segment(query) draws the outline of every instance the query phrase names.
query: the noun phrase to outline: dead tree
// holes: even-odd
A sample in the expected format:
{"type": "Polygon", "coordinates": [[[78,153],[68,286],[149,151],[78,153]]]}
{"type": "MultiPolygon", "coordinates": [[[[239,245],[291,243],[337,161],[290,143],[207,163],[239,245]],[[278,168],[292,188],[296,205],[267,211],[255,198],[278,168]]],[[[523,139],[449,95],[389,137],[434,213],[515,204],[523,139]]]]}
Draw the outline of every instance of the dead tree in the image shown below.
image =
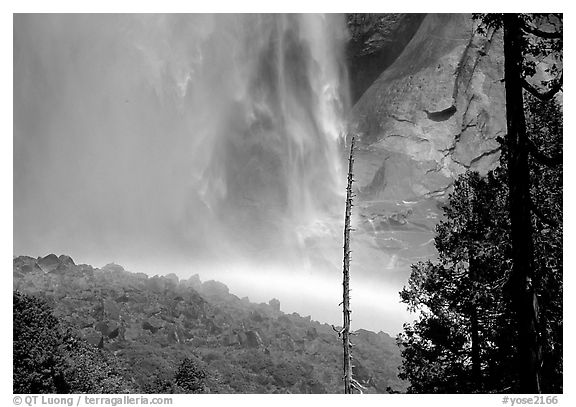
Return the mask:
{"type": "Polygon", "coordinates": [[[349,277],[350,255],[350,231],[352,230],[350,225],[353,202],[354,195],[352,191],[353,178],[354,148],[355,138],[352,136],[348,166],[347,189],[344,232],[344,247],[343,270],[343,300],[341,304],[343,307],[343,328],[337,333],[342,337],[344,354],[343,366],[344,374],[343,378],[345,394],[351,394],[353,388],[362,393],[362,387],[353,377],[351,349],[353,345],[350,340],[351,331],[350,330],[350,323],[351,319],[349,277]]]}

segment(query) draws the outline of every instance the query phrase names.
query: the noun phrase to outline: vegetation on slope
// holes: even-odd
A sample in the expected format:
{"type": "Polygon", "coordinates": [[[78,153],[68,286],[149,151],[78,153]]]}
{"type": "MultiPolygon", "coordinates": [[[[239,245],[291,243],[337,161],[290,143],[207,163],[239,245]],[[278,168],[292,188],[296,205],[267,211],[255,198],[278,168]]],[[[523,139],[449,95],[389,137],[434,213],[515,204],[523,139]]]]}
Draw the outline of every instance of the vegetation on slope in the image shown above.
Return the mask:
{"type": "MultiPolygon", "coordinates": [[[[341,344],[332,327],[295,314],[283,314],[278,300],[272,300],[267,304],[255,304],[230,294],[224,284],[214,281],[200,282],[198,275],[181,281],[174,275],[148,277],[144,274],[127,272],[120,266],[112,264],[99,269],[86,265],[75,265],[70,257],[50,255],[43,258],[19,257],[14,259],[14,287],[19,297],[42,303],[43,315],[51,315],[46,326],[29,325],[30,331],[42,330],[51,334],[66,327],[79,345],[101,356],[101,364],[112,358],[117,367],[113,372],[126,391],[161,393],[342,393],[341,366],[341,344]]],[[[398,390],[406,389],[406,383],[396,377],[400,356],[393,339],[386,334],[359,330],[354,338],[356,344],[354,376],[373,393],[385,393],[388,387],[398,390]]],[[[15,339],[22,347],[14,357],[14,372],[18,371],[32,350],[21,340],[22,308],[14,306],[15,339]]],[[[117,391],[119,386],[105,384],[64,387],[45,386],[34,387],[34,392],[96,392],[117,391]]],[[[15,384],[14,391],[29,392],[31,384],[26,382],[37,367],[30,367],[22,372],[19,387],[15,384]]],[[[94,374],[79,367],[68,375],[68,381],[85,380],[94,374]]],[[[71,364],[78,364],[79,352],[62,354],[71,364]]],[[[64,341],[60,336],[52,341],[57,344],[64,341]]],[[[54,374],[46,372],[48,378],[54,374]]]]}

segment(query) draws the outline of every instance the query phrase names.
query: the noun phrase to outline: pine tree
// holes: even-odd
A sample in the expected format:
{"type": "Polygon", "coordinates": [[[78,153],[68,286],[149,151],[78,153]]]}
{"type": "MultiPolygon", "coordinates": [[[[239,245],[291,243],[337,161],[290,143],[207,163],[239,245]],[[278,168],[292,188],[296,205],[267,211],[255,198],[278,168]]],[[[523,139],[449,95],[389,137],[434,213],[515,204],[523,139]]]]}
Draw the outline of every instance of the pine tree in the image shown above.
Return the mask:
{"type": "Polygon", "coordinates": [[[401,377],[411,382],[410,392],[425,393],[481,392],[501,384],[492,382],[493,375],[486,372],[497,370],[493,356],[498,350],[495,346],[494,337],[498,327],[507,326],[503,321],[505,305],[499,296],[507,268],[506,253],[508,234],[507,219],[505,215],[506,193],[502,188],[503,171],[498,171],[483,179],[476,173],[468,173],[457,180],[448,204],[444,209],[444,219],[437,227],[435,243],[440,259],[434,263],[430,261],[413,265],[408,285],[401,293],[401,298],[411,311],[420,313],[420,319],[412,324],[406,324],[398,339],[403,357],[401,377]]]}
{"type": "MultiPolygon", "coordinates": [[[[420,393],[443,392],[520,392],[525,379],[517,369],[521,350],[518,343],[519,328],[514,300],[505,293],[513,271],[513,261],[507,165],[509,150],[504,144],[501,167],[482,178],[477,173],[468,173],[457,179],[444,212],[443,220],[438,224],[435,244],[439,254],[439,261],[414,264],[408,284],[400,294],[410,310],[420,312],[419,320],[406,326],[398,338],[403,358],[401,377],[410,381],[409,392],[420,393]]],[[[534,293],[539,305],[538,347],[540,351],[539,385],[544,393],[562,393],[562,167],[554,164],[562,152],[562,113],[559,104],[553,101],[543,102],[528,96],[525,105],[527,114],[526,133],[531,143],[549,160],[530,160],[530,196],[533,203],[530,221],[533,232],[534,257],[533,268],[534,293]]]]}
{"type": "Polygon", "coordinates": [[[532,220],[532,213],[538,214],[538,210],[533,203],[530,192],[530,158],[538,159],[542,154],[534,149],[533,144],[527,136],[524,103],[524,91],[543,101],[550,101],[562,88],[563,76],[561,67],[562,59],[562,14],[496,14],[476,15],[484,25],[480,27],[503,28],[504,38],[505,76],[507,131],[506,139],[509,197],[509,212],[511,224],[512,268],[506,291],[514,310],[518,330],[517,337],[518,352],[517,369],[520,376],[521,393],[541,393],[540,368],[542,364],[541,349],[539,304],[535,286],[534,243],[532,220]],[[540,82],[544,89],[540,89],[529,80],[537,74],[537,64],[543,62],[548,66],[545,73],[552,78],[540,82]]]}

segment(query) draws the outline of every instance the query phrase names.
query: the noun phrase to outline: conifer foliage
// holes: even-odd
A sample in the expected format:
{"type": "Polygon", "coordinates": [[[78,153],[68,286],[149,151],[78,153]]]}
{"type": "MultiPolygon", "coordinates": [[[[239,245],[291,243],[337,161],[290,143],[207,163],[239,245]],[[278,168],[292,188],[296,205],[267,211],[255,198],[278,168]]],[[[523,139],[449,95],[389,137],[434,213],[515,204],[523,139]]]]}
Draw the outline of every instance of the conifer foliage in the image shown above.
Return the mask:
{"type": "MultiPolygon", "coordinates": [[[[513,264],[507,162],[508,149],[503,145],[502,166],[485,177],[471,171],[458,178],[444,210],[444,218],[437,226],[435,244],[439,254],[438,261],[414,264],[408,284],[401,292],[401,298],[411,311],[418,313],[419,319],[411,324],[406,324],[398,339],[403,358],[400,376],[410,381],[409,393],[522,392],[522,378],[518,370],[519,351],[517,338],[519,334],[513,299],[508,293],[513,264]]],[[[533,285],[538,303],[539,322],[537,326],[538,346],[542,363],[539,376],[542,393],[562,392],[562,166],[532,160],[530,165],[531,199],[538,208],[531,216],[535,257],[533,275],[533,285]]],[[[525,107],[528,114],[527,133],[538,149],[551,158],[562,154],[562,115],[560,105],[554,101],[543,102],[528,96],[525,107]]]]}
{"type": "Polygon", "coordinates": [[[122,393],[131,391],[131,384],[124,376],[125,370],[120,362],[113,356],[105,353],[82,340],[68,327],[53,315],[53,310],[45,300],[16,291],[13,294],[13,392],[22,394],[55,393],[122,393]]]}

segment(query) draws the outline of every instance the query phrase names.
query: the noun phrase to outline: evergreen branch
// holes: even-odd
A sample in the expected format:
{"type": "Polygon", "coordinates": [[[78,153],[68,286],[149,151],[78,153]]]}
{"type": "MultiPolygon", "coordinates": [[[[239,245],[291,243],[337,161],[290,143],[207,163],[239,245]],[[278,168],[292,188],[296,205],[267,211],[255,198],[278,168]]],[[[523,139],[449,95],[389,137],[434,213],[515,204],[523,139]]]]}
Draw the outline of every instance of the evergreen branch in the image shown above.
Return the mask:
{"type": "Polygon", "coordinates": [[[547,216],[539,209],[535,203],[531,200],[530,203],[530,209],[543,223],[551,227],[555,228],[559,226],[559,223],[556,221],[547,216]]]}
{"type": "Polygon", "coordinates": [[[550,167],[554,167],[563,164],[563,155],[559,154],[555,156],[548,156],[541,152],[535,144],[528,137],[528,147],[530,155],[540,163],[550,167]]]}

